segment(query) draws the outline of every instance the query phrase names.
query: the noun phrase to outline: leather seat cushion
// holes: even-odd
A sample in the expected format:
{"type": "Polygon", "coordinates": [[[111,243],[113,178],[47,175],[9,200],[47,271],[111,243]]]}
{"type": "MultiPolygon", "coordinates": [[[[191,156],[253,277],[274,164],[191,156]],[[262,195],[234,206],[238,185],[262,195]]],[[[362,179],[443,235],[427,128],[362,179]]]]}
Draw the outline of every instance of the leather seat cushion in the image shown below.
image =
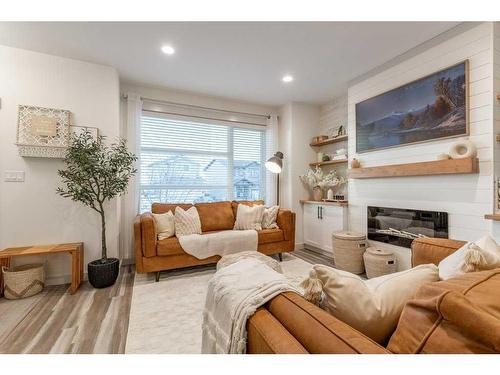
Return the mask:
{"type": "Polygon", "coordinates": [[[188,210],[191,206],[192,208],[192,204],[178,204],[172,203],[174,204],[162,203],[153,203],[151,208],[151,212],[155,214],[161,214],[165,213],[171,210],[174,215],[175,213],[175,208],[178,206],[185,210],[188,210]]]}
{"type": "MultiPolygon", "coordinates": [[[[157,243],[157,256],[167,256],[185,254],[185,253],[180,244],[178,238],[174,236],[166,239],[160,240],[157,243]]],[[[258,245],[277,242],[284,241],[284,235],[283,230],[279,229],[265,229],[258,232],[258,245]]],[[[210,233],[216,233],[220,231],[208,231],[201,234],[204,235],[210,233]]]]}

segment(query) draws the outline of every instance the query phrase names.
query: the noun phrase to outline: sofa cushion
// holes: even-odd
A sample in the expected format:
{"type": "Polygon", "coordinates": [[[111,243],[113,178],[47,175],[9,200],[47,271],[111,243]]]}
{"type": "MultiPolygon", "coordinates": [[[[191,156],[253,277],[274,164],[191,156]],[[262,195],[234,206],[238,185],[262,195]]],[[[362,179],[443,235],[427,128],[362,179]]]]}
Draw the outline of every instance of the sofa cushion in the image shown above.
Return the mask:
{"type": "Polygon", "coordinates": [[[234,218],[238,217],[237,216],[237,209],[239,204],[243,204],[248,206],[259,205],[265,205],[265,202],[262,200],[258,200],[254,201],[233,201],[231,202],[234,218]]]}
{"type": "Polygon", "coordinates": [[[166,239],[160,240],[157,243],[157,255],[160,256],[164,256],[179,255],[186,254],[182,248],[177,237],[171,237],[166,239]]]}
{"type": "Polygon", "coordinates": [[[235,218],[232,208],[231,202],[227,201],[222,202],[202,203],[195,204],[199,214],[201,222],[202,232],[225,230],[229,230],[233,229],[235,218]]]}
{"type": "Polygon", "coordinates": [[[283,230],[279,229],[262,229],[264,230],[257,231],[258,235],[258,243],[261,244],[277,242],[284,241],[284,235],[283,230]]]}
{"type": "Polygon", "coordinates": [[[500,351],[500,299],[497,294],[500,289],[500,268],[496,270],[467,273],[461,276],[443,281],[427,284],[421,287],[414,298],[405,305],[396,332],[392,336],[388,345],[389,350],[396,353],[491,353],[500,351]]]}
{"type": "Polygon", "coordinates": [[[171,203],[153,203],[151,208],[151,212],[155,214],[160,214],[165,213],[171,210],[174,214],[175,212],[175,208],[178,206],[185,210],[187,210],[194,205],[190,204],[186,204],[176,203],[169,204],[171,203]]]}

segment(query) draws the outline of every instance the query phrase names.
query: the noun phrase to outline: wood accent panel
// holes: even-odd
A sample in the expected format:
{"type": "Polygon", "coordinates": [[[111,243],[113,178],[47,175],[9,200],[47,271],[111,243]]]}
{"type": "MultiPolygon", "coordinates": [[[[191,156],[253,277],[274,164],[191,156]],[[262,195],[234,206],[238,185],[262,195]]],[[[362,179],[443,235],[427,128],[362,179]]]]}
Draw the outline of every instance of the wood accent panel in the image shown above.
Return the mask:
{"type": "Polygon", "coordinates": [[[500,221],[500,214],[488,214],[483,217],[488,220],[500,221]]]}
{"type": "Polygon", "coordinates": [[[310,163],[309,165],[313,167],[317,166],[321,166],[339,164],[343,164],[347,163],[347,160],[332,160],[330,161],[322,162],[310,163]]]}
{"type": "Polygon", "coordinates": [[[380,178],[395,177],[418,176],[444,175],[449,174],[471,174],[479,172],[479,163],[477,158],[467,158],[465,159],[454,159],[412,163],[361,168],[352,168],[348,170],[348,177],[355,179],[380,178]]]}
{"type": "Polygon", "coordinates": [[[348,140],[348,135],[342,135],[344,136],[339,136],[335,138],[331,138],[323,141],[317,142],[311,142],[310,145],[312,147],[318,147],[331,144],[348,140]]]}
{"type": "Polygon", "coordinates": [[[322,201],[304,200],[303,200],[298,201],[302,204],[319,204],[329,206],[348,206],[348,201],[322,201]]]}
{"type": "MultiPolygon", "coordinates": [[[[72,272],[71,284],[69,289],[71,294],[75,293],[83,280],[83,259],[84,246],[82,242],[72,243],[48,245],[42,245],[8,248],[0,252],[0,264],[9,262],[12,257],[18,256],[41,255],[56,254],[65,252],[70,254],[72,258],[71,264],[72,272]]],[[[0,271],[0,296],[3,292],[3,278],[0,271]]]]}

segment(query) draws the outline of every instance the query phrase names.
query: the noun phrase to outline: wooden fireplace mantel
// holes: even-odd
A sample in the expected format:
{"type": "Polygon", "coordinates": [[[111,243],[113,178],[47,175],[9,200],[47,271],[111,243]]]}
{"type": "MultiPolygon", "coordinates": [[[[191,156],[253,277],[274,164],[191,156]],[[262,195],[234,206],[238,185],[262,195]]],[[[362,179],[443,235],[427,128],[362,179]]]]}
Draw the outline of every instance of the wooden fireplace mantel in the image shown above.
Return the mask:
{"type": "Polygon", "coordinates": [[[348,178],[355,179],[380,178],[394,177],[417,176],[445,175],[450,174],[468,174],[479,173],[479,163],[477,158],[467,158],[465,159],[455,159],[441,160],[422,162],[380,166],[360,168],[352,168],[348,170],[348,178]]]}

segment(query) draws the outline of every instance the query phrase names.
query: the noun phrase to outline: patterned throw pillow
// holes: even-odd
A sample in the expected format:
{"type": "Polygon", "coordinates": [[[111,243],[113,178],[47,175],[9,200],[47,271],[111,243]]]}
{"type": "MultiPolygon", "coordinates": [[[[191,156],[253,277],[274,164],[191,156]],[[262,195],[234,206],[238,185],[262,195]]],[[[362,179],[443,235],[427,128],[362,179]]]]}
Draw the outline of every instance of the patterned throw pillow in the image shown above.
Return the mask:
{"type": "Polygon", "coordinates": [[[174,215],[171,210],[167,212],[162,214],[157,214],[151,213],[155,221],[156,229],[158,240],[162,240],[174,236],[175,232],[175,220],[174,215]]]}
{"type": "Polygon", "coordinates": [[[265,206],[261,205],[249,206],[242,204],[238,205],[236,221],[234,227],[235,230],[262,230],[262,222],[265,206]]]}
{"type": "Polygon", "coordinates": [[[192,207],[187,210],[184,210],[180,207],[176,207],[175,212],[175,233],[177,237],[193,234],[201,234],[201,224],[199,215],[196,207],[192,207]]]}
{"type": "Polygon", "coordinates": [[[279,209],[279,206],[275,205],[277,206],[272,206],[268,208],[265,208],[263,215],[262,224],[262,228],[265,229],[275,229],[279,228],[276,222],[279,209]]]}

